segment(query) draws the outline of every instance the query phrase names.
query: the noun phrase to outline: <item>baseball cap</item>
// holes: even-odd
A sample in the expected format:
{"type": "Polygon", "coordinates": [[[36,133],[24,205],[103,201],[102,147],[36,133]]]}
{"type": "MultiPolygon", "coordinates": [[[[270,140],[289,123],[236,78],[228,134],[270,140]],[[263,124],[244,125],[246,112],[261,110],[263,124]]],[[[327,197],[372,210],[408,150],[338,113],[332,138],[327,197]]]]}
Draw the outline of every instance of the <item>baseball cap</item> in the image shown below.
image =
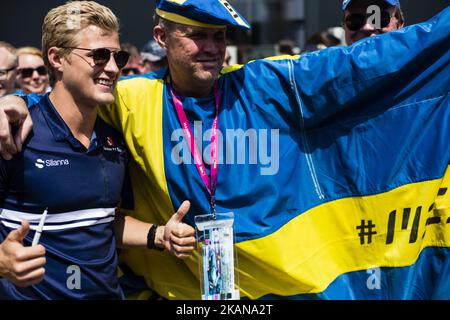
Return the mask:
{"type": "Polygon", "coordinates": [[[227,1],[223,0],[156,0],[156,14],[162,18],[167,20],[186,25],[214,28],[228,26],[246,29],[250,29],[251,28],[249,24],[227,1]]]}
{"type": "MultiPolygon", "coordinates": [[[[392,6],[395,6],[400,7],[400,1],[398,0],[383,0],[387,3],[392,6]]],[[[342,10],[345,11],[350,4],[351,3],[357,0],[345,0],[343,1],[342,10]]]]}
{"type": "Polygon", "coordinates": [[[160,46],[155,40],[149,40],[144,46],[141,50],[141,57],[143,61],[147,60],[153,62],[155,62],[161,60],[166,57],[166,53],[165,49],[160,46]]]}

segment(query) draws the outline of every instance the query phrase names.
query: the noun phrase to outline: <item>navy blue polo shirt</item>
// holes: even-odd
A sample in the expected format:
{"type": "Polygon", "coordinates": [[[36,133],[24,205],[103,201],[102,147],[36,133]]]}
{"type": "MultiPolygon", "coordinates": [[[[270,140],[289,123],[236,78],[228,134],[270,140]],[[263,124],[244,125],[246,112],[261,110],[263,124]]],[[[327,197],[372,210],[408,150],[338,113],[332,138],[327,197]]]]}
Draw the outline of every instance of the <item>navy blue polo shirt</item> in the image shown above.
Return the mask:
{"type": "Polygon", "coordinates": [[[121,135],[98,117],[89,149],[87,149],[75,138],[46,95],[40,102],[29,108],[34,125],[32,133],[24,145],[23,151],[10,161],[0,160],[0,189],[1,193],[0,234],[0,242],[4,240],[11,231],[18,228],[23,219],[30,221],[31,229],[24,242],[25,247],[30,245],[42,214],[47,207],[48,214],[40,241],[46,249],[46,272],[43,282],[27,288],[17,287],[5,279],[0,279],[0,299],[123,299],[123,294],[117,279],[117,259],[115,239],[112,226],[115,216],[115,208],[119,206],[128,158],[125,144],[121,135]]]}

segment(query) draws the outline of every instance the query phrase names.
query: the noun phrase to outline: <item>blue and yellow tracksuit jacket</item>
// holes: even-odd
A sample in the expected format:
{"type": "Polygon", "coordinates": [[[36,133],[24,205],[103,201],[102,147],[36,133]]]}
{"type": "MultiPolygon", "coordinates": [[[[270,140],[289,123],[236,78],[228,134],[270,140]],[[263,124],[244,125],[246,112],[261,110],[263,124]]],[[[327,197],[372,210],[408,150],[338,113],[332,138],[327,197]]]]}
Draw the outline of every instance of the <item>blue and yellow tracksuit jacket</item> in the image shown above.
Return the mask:
{"type": "MultiPolygon", "coordinates": [[[[262,60],[225,70],[217,82],[222,94],[219,119],[221,158],[217,188],[217,211],[222,212],[234,211],[241,295],[251,298],[346,299],[450,299],[450,112],[450,52],[450,8],[429,21],[395,32],[367,39],[349,47],[336,47],[290,59],[262,60]]],[[[184,221],[193,225],[194,215],[210,213],[207,191],[185,146],[167,81],[167,69],[157,73],[125,79],[119,82],[115,105],[101,107],[101,116],[123,133],[134,160],[131,168],[136,218],[164,224],[184,200],[190,200],[193,206],[184,221]]],[[[198,254],[184,262],[166,253],[143,250],[123,250],[120,259],[162,296],[173,299],[200,299],[198,254]]],[[[201,99],[185,97],[182,102],[208,164],[210,130],[215,114],[214,97],[201,99]]]]}

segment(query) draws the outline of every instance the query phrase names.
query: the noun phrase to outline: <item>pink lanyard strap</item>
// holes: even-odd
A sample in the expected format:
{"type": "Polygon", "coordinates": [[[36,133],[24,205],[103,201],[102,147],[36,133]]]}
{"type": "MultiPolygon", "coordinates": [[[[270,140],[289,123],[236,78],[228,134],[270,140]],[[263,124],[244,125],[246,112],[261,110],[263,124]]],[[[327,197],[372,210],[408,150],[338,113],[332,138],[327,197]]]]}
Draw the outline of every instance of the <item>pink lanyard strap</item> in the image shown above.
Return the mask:
{"type": "Polygon", "coordinates": [[[214,87],[216,114],[212,127],[211,146],[211,165],[210,170],[211,178],[209,179],[205,166],[203,162],[202,155],[195,140],[182,103],[180,99],[171,86],[170,88],[178,118],[184,132],[185,139],[187,140],[189,149],[201,178],[210,195],[211,201],[211,207],[213,215],[216,215],[215,204],[215,197],[218,174],[218,133],[219,127],[218,122],[220,98],[220,93],[216,84],[214,87]]]}

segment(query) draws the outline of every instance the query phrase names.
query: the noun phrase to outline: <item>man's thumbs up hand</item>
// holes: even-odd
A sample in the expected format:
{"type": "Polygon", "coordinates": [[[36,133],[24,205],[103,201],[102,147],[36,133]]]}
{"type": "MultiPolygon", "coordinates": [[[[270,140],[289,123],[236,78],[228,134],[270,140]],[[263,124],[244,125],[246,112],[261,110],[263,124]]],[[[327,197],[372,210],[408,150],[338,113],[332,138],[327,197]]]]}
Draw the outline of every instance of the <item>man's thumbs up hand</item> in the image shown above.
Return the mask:
{"type": "Polygon", "coordinates": [[[156,239],[160,239],[162,238],[165,249],[178,258],[183,259],[188,258],[192,253],[195,247],[196,240],[195,237],[195,229],[191,226],[182,222],[182,220],[189,210],[190,206],[190,201],[184,201],[175,214],[170,219],[165,226],[158,227],[156,235],[156,239]]]}
{"type": "Polygon", "coordinates": [[[38,283],[43,280],[45,272],[44,266],[46,262],[45,255],[45,249],[41,244],[33,247],[23,247],[23,241],[29,231],[30,227],[28,221],[23,221],[19,228],[10,232],[6,239],[0,244],[0,276],[4,277],[19,287],[27,287],[38,283]]]}

